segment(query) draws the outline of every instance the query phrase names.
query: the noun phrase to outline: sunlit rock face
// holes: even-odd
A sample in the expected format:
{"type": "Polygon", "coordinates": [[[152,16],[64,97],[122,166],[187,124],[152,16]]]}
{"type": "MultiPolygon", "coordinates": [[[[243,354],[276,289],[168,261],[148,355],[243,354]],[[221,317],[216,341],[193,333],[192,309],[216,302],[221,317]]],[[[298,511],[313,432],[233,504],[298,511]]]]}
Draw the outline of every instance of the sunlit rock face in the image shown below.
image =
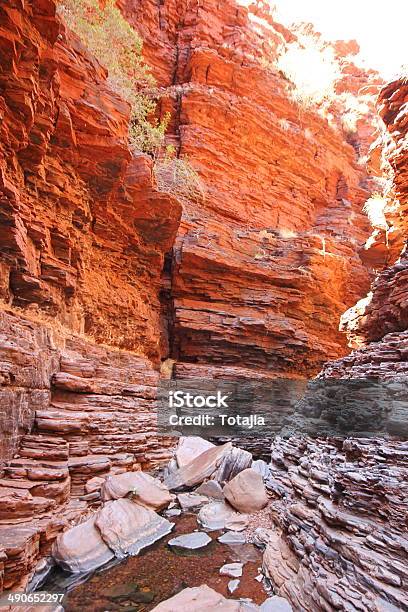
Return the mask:
{"type": "MultiPolygon", "coordinates": [[[[381,137],[373,147],[371,158],[371,166],[375,172],[386,174],[389,184],[388,197],[383,210],[386,229],[377,240],[382,243],[387,255],[383,268],[375,278],[368,296],[344,315],[342,319],[342,327],[349,335],[350,339],[358,345],[363,346],[372,341],[382,341],[380,345],[384,344],[384,335],[392,333],[393,342],[399,336],[393,332],[404,332],[408,326],[408,255],[406,246],[408,235],[407,210],[408,209],[407,150],[408,114],[407,110],[408,96],[408,84],[402,79],[390,83],[381,90],[378,101],[379,113],[383,120],[385,129],[381,137]]],[[[406,360],[405,340],[401,340],[401,361],[406,360]]],[[[367,349],[374,350],[374,345],[367,349]]]]}
{"type": "Polygon", "coordinates": [[[288,79],[279,71],[278,54],[295,43],[301,32],[290,32],[274,21],[266,6],[237,2],[168,2],[158,5],[154,1],[121,0],[125,15],[144,37],[144,53],[162,89],[161,109],[172,111],[171,138],[180,155],[187,155],[201,175],[207,191],[201,201],[183,201],[183,218],[173,252],[171,284],[171,356],[180,362],[240,366],[305,376],[317,372],[325,360],[346,354],[346,338],[337,331],[339,316],[368,290],[369,274],[358,253],[369,236],[368,222],[361,209],[371,187],[359,155],[365,154],[373,139],[372,102],[365,120],[359,120],[352,136],[338,127],[339,118],[346,112],[340,95],[357,96],[360,88],[375,81],[375,75],[361,71],[353,64],[354,44],[333,45],[333,57],[342,57],[344,66],[331,107],[312,112],[304,101],[294,102],[288,79]]]}
{"type": "MultiPolygon", "coordinates": [[[[54,1],[21,3],[5,0],[0,7],[0,239],[0,299],[4,314],[0,347],[2,458],[7,460],[0,482],[0,578],[7,589],[23,584],[39,556],[47,552],[59,532],[88,513],[89,504],[99,504],[102,479],[108,475],[157,465],[168,458],[170,441],[156,436],[154,403],[159,361],[169,356],[178,361],[174,373],[204,376],[227,368],[233,379],[245,367],[245,374],[305,376],[317,372],[324,361],[347,353],[345,338],[337,330],[339,315],[368,292],[370,276],[358,253],[369,235],[367,219],[360,209],[372,189],[360,158],[371,139],[371,121],[360,121],[353,135],[345,135],[338,125],[342,106],[335,100],[326,117],[292,101],[290,83],[274,64],[279,48],[296,42],[298,35],[278,25],[262,6],[246,8],[242,2],[123,0],[119,3],[145,41],[145,57],[161,86],[160,113],[172,112],[169,138],[180,155],[188,155],[203,180],[203,197],[181,201],[158,191],[149,157],[131,154],[127,144],[129,108],[108,86],[106,72],[56,17],[54,1]]],[[[376,78],[357,69],[348,56],[341,87],[352,94],[376,78]]],[[[337,56],[348,51],[336,46],[337,56]]]]}

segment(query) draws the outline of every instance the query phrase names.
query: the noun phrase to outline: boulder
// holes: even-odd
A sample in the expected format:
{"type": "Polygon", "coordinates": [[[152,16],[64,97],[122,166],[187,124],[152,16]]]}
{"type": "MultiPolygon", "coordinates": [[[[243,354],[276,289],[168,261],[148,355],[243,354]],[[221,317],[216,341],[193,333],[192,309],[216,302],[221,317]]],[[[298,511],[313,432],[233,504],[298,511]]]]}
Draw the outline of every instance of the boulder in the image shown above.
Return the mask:
{"type": "Polygon", "coordinates": [[[118,558],[122,558],[128,554],[135,555],[172,531],[174,524],[157,514],[152,510],[126,499],[108,501],[96,516],[95,523],[104,541],[114,552],[118,558]]]}
{"type": "Polygon", "coordinates": [[[229,481],[242,471],[251,466],[252,462],[252,455],[251,453],[240,448],[231,447],[227,453],[222,458],[219,466],[213,477],[216,480],[222,485],[229,481]]]}
{"type": "Polygon", "coordinates": [[[168,506],[172,498],[166,486],[157,479],[144,472],[138,471],[136,472],[127,472],[108,477],[103,484],[101,492],[103,502],[104,501],[114,500],[123,498],[130,494],[136,503],[150,509],[158,511],[168,506]]]}
{"type": "Polygon", "coordinates": [[[83,523],[73,527],[59,536],[54,544],[52,551],[52,555],[57,564],[63,569],[69,572],[76,573],[88,573],[105,564],[113,558],[114,554],[101,537],[100,530],[95,526],[97,514],[83,523]]]}
{"type": "Polygon", "coordinates": [[[224,492],[225,497],[234,508],[243,513],[250,513],[255,512],[265,507],[268,503],[268,499],[262,476],[253,469],[249,468],[241,472],[225,485],[224,492]]]}
{"type": "Polygon", "coordinates": [[[237,514],[233,508],[224,502],[211,502],[200,509],[197,519],[200,524],[206,529],[211,530],[209,531],[224,529],[227,521],[228,521],[237,516],[237,514]]]}
{"type": "Polygon", "coordinates": [[[208,480],[200,485],[195,492],[200,495],[204,495],[213,499],[218,500],[223,500],[224,496],[222,488],[220,484],[215,480],[208,480]]]}
{"type": "Polygon", "coordinates": [[[206,585],[203,585],[199,587],[187,588],[181,591],[174,596],[155,607],[151,612],[207,612],[210,610],[222,610],[222,612],[243,612],[244,608],[244,604],[238,601],[227,599],[206,585]]]}
{"type": "Polygon", "coordinates": [[[212,475],[217,470],[221,463],[223,458],[232,448],[232,444],[230,442],[220,446],[214,446],[202,453],[189,463],[176,471],[169,474],[165,480],[165,485],[171,490],[181,490],[193,487],[200,484],[205,480],[209,479],[212,475]]]}
{"type": "Polygon", "coordinates": [[[175,455],[178,467],[180,468],[188,464],[201,454],[209,449],[214,447],[214,444],[198,436],[188,436],[186,437],[180,437],[177,449],[176,450],[175,455]]]}
{"type": "Polygon", "coordinates": [[[202,548],[208,545],[213,540],[206,533],[202,532],[194,532],[189,534],[184,534],[173,539],[169,540],[168,544],[170,547],[188,550],[194,550],[202,548]]]}

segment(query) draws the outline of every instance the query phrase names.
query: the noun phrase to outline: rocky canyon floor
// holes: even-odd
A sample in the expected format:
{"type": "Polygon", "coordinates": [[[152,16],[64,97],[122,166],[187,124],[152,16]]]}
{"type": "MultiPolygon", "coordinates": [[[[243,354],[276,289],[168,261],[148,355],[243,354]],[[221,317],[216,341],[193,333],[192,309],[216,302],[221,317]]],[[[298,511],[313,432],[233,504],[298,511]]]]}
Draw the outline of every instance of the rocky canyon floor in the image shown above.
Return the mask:
{"type": "Polygon", "coordinates": [[[356,40],[326,41],[311,24],[283,25],[268,1],[219,0],[1,0],[0,11],[0,599],[13,592],[33,596],[43,590],[64,594],[64,609],[176,612],[184,610],[393,612],[407,609],[408,445],[407,409],[408,353],[408,85],[405,73],[390,81],[361,63],[356,40]],[[208,385],[245,390],[239,404],[245,411],[248,388],[257,411],[266,408],[265,395],[280,386],[279,398],[291,406],[291,390],[296,390],[295,410],[279,435],[185,435],[178,439],[160,429],[160,389],[208,385]],[[304,82],[306,73],[324,78],[318,85],[304,82]]]}

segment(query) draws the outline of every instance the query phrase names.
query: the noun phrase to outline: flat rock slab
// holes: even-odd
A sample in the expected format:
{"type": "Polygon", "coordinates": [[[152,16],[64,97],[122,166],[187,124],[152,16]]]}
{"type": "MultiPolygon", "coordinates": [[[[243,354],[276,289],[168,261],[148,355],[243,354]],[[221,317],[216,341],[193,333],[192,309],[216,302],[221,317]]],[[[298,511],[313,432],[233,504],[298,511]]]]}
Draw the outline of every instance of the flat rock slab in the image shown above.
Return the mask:
{"type": "Polygon", "coordinates": [[[186,511],[201,507],[205,504],[208,504],[210,500],[206,496],[195,493],[182,493],[177,496],[178,501],[182,509],[182,510],[186,511]]]}
{"type": "Polygon", "coordinates": [[[219,571],[220,575],[224,575],[228,576],[232,578],[238,578],[242,576],[243,570],[243,564],[241,563],[230,563],[222,566],[219,571]]]}
{"type": "Polygon", "coordinates": [[[109,561],[114,558],[114,553],[107,545],[102,538],[99,530],[95,525],[97,514],[83,523],[70,529],[58,537],[53,547],[52,555],[57,564],[66,571],[73,573],[86,573],[104,565],[109,561]]]}
{"type": "Polygon", "coordinates": [[[217,538],[220,543],[228,545],[241,545],[246,543],[246,539],[244,534],[236,532],[226,532],[219,537],[217,538]]]}
{"type": "Polygon", "coordinates": [[[206,533],[202,532],[194,532],[189,534],[185,534],[172,539],[167,543],[171,547],[180,548],[188,550],[195,550],[206,546],[213,540],[206,533]]]}
{"type": "Polygon", "coordinates": [[[96,515],[95,523],[104,541],[119,559],[129,555],[136,555],[143,549],[149,546],[169,533],[175,525],[153,511],[133,502],[127,498],[108,502],[96,515]]]}
{"type": "Polygon", "coordinates": [[[173,517],[180,516],[181,512],[182,512],[181,509],[175,508],[173,508],[166,511],[165,514],[168,517],[173,517]]]}
{"type": "Polygon", "coordinates": [[[290,604],[284,597],[274,596],[270,598],[263,602],[259,609],[259,612],[293,612],[292,606],[290,604]]]}

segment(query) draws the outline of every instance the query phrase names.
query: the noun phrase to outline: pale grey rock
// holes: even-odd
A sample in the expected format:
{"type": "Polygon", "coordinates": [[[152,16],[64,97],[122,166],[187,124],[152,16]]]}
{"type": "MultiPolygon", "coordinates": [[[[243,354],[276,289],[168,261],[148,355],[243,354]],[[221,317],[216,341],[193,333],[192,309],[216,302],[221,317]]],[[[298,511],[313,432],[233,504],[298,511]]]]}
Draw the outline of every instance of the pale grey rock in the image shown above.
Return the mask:
{"type": "Polygon", "coordinates": [[[206,612],[218,610],[225,612],[242,612],[246,609],[242,607],[241,602],[228,599],[215,591],[206,585],[203,585],[199,587],[187,588],[178,593],[166,601],[159,604],[151,612],[206,612]]]}
{"type": "Polygon", "coordinates": [[[228,590],[231,594],[235,592],[239,586],[240,582],[240,580],[238,579],[234,579],[228,582],[228,590]]]}
{"type": "Polygon", "coordinates": [[[226,532],[217,538],[220,543],[228,545],[241,545],[246,543],[246,538],[244,534],[236,532],[226,532]]]}
{"type": "Polygon", "coordinates": [[[242,576],[243,570],[243,564],[241,563],[229,563],[222,566],[219,571],[220,575],[224,575],[228,576],[232,578],[238,578],[242,576]]]}
{"type": "Polygon", "coordinates": [[[52,551],[52,555],[56,563],[64,570],[73,573],[86,573],[94,570],[102,566],[114,558],[114,553],[107,545],[102,538],[99,530],[95,524],[98,515],[95,515],[86,521],[68,530],[59,536],[54,544],[52,551]]]}
{"type": "Polygon", "coordinates": [[[252,460],[252,454],[242,449],[234,447],[231,447],[227,453],[223,456],[219,466],[214,475],[214,479],[218,481],[222,485],[231,480],[242,471],[251,466],[252,460]]]}
{"type": "Polygon", "coordinates": [[[261,475],[263,479],[265,479],[269,476],[270,468],[269,464],[267,463],[263,460],[256,460],[251,463],[251,468],[257,472],[261,475]]]}
{"type": "Polygon", "coordinates": [[[195,492],[200,495],[204,495],[215,500],[224,500],[224,496],[222,488],[220,484],[215,480],[208,480],[200,485],[195,492]]]}
{"type": "Polygon", "coordinates": [[[184,534],[173,539],[169,540],[168,545],[171,547],[184,549],[189,550],[195,550],[206,546],[213,540],[206,533],[202,532],[194,532],[189,534],[184,534]]]}
{"type": "Polygon", "coordinates": [[[211,477],[217,470],[220,465],[225,454],[229,452],[232,447],[230,442],[220,446],[214,446],[202,453],[190,462],[169,475],[165,480],[165,484],[171,491],[179,491],[195,487],[211,477]]]}
{"type": "Polygon", "coordinates": [[[210,530],[217,530],[224,529],[227,521],[235,517],[236,513],[233,508],[224,502],[212,502],[207,504],[200,509],[197,519],[200,524],[206,529],[210,530]]]}
{"type": "Polygon", "coordinates": [[[180,437],[178,445],[175,454],[177,465],[180,468],[188,464],[201,454],[209,449],[214,447],[214,444],[198,436],[188,436],[184,437],[180,437]]]}
{"type": "Polygon", "coordinates": [[[95,524],[99,531],[103,540],[115,554],[118,558],[122,558],[129,554],[136,555],[143,549],[149,546],[169,533],[175,525],[159,515],[155,512],[128,499],[121,499],[109,502],[96,514],[95,524]]]}
{"type": "Polygon", "coordinates": [[[269,598],[264,602],[260,605],[259,612],[293,612],[292,606],[289,603],[284,597],[274,596],[269,598]]]}
{"type": "Polygon", "coordinates": [[[209,503],[208,497],[194,493],[183,493],[178,495],[177,497],[179,504],[183,511],[186,511],[201,507],[202,506],[209,503]]]}

